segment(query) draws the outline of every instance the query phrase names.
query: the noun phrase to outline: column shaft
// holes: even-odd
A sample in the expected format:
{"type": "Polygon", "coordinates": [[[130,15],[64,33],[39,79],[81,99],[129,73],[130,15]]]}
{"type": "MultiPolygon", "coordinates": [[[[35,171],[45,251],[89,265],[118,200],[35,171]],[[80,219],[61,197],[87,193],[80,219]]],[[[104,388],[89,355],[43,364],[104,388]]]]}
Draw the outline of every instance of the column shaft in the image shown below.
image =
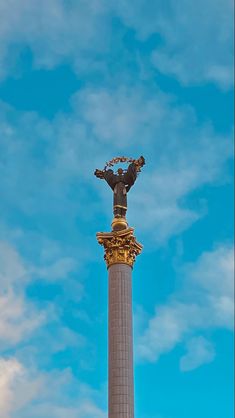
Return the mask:
{"type": "Polygon", "coordinates": [[[109,267],[109,414],[109,418],[134,418],[134,397],[133,393],[134,389],[133,378],[133,342],[132,319],[132,268],[126,264],[121,263],[119,264],[114,264],[109,267]]]}

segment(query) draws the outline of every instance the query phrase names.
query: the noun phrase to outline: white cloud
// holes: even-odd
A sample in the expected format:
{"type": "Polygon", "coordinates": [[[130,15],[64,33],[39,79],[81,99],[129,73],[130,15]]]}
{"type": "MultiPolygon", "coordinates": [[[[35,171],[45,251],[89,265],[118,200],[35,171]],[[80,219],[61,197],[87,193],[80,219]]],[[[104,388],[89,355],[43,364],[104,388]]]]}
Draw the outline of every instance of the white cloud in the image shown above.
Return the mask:
{"type": "Polygon", "coordinates": [[[233,328],[233,312],[234,302],[233,298],[234,286],[233,278],[234,270],[234,253],[233,248],[225,247],[221,246],[211,253],[203,253],[196,264],[189,265],[186,269],[186,275],[188,274],[190,278],[192,286],[199,287],[205,295],[205,299],[204,303],[209,307],[210,311],[211,325],[215,324],[219,327],[223,327],[231,329],[233,328]]]}
{"type": "Polygon", "coordinates": [[[137,0],[134,7],[126,0],[118,1],[117,9],[124,22],[130,27],[135,28],[138,38],[143,40],[154,34],[160,35],[161,39],[152,56],[154,66],[163,73],[174,76],[183,84],[212,82],[224,89],[230,88],[233,84],[233,0],[213,0],[205,1],[183,0],[179,2],[171,1],[152,1],[146,9],[144,0],[137,0]]]}
{"type": "Polygon", "coordinates": [[[4,418],[5,418],[9,417],[9,413],[11,408],[11,404],[13,395],[11,390],[10,385],[17,375],[19,375],[22,373],[22,369],[20,364],[15,360],[4,360],[0,359],[0,409],[2,414],[4,414],[4,418]]]}
{"type": "MultiPolygon", "coordinates": [[[[144,0],[135,0],[134,6],[125,0],[116,1],[98,0],[92,0],[88,2],[82,0],[66,2],[59,0],[45,1],[28,0],[0,2],[0,77],[5,77],[14,70],[18,69],[16,62],[25,46],[32,51],[34,67],[50,69],[61,63],[69,63],[79,75],[86,75],[94,71],[104,76],[109,81],[117,75],[110,72],[110,62],[114,63],[111,67],[115,67],[117,59],[122,61],[128,72],[130,50],[126,50],[120,34],[113,29],[113,18],[118,17],[129,28],[134,29],[139,40],[144,41],[154,34],[160,36],[161,40],[152,55],[152,61],[155,67],[163,73],[172,75],[184,84],[195,83],[213,82],[223,88],[230,88],[233,82],[233,53],[232,49],[233,21],[233,0],[197,1],[181,0],[181,2],[167,1],[151,1],[146,8],[144,0]]],[[[132,60],[139,67],[138,60],[133,53],[132,60]]],[[[145,65],[150,69],[148,61],[142,55],[141,59],[146,61],[145,65]]],[[[118,66],[118,77],[120,77],[120,66],[118,66]]],[[[120,123],[126,124],[125,118],[120,123]]]]}
{"type": "MultiPolygon", "coordinates": [[[[187,266],[185,270],[185,288],[180,292],[172,295],[168,303],[164,305],[157,307],[155,316],[150,319],[147,327],[137,342],[137,353],[140,358],[150,361],[156,361],[161,354],[171,351],[178,344],[187,341],[189,337],[196,334],[201,330],[218,328],[233,329],[233,272],[234,268],[233,261],[233,249],[225,246],[221,246],[211,252],[205,253],[194,263],[187,266]]],[[[191,345],[189,345],[190,354],[186,355],[183,361],[183,367],[188,368],[191,360],[194,365],[192,357],[198,355],[198,359],[195,358],[195,367],[201,365],[204,357],[205,363],[209,358],[208,350],[212,356],[212,352],[207,345],[202,346],[202,340],[199,340],[198,352],[191,353],[191,345]]]]}
{"type": "Polygon", "coordinates": [[[68,274],[75,270],[77,266],[75,261],[73,258],[67,257],[62,257],[51,264],[36,268],[32,269],[32,272],[36,273],[40,278],[45,278],[46,280],[53,281],[63,279],[68,276],[68,274]]]}
{"type": "Polygon", "coordinates": [[[32,416],[36,418],[64,418],[68,417],[75,418],[103,418],[107,415],[99,405],[104,403],[102,399],[103,394],[83,384],[73,376],[69,370],[45,372],[39,372],[34,370],[28,369],[20,362],[15,358],[4,359],[0,357],[0,403],[1,413],[4,418],[31,418],[32,416]],[[73,388],[71,394],[71,387],[73,388]]]}
{"type": "Polygon", "coordinates": [[[35,418],[67,418],[68,416],[71,418],[106,418],[107,414],[102,410],[95,405],[92,401],[88,400],[86,401],[81,401],[81,405],[76,407],[70,407],[69,405],[65,406],[59,406],[48,403],[43,404],[39,405],[35,408],[29,408],[29,413],[27,410],[25,415],[18,414],[14,414],[14,418],[31,418],[33,412],[35,418]]]}
{"type": "Polygon", "coordinates": [[[183,371],[190,371],[195,369],[206,363],[209,363],[213,361],[215,357],[215,351],[213,345],[207,340],[204,337],[200,336],[199,337],[195,337],[188,341],[187,346],[187,352],[180,360],[180,369],[183,371]]]}
{"type": "Polygon", "coordinates": [[[25,341],[34,334],[37,333],[38,339],[41,335],[41,341],[44,337],[49,341],[50,335],[43,327],[49,324],[53,324],[53,330],[50,331],[59,343],[50,342],[50,352],[62,350],[66,346],[82,346],[85,342],[83,337],[60,323],[60,307],[52,304],[47,304],[47,307],[39,308],[26,296],[25,291],[28,284],[32,283],[35,277],[51,282],[56,281],[63,287],[64,285],[63,298],[79,302],[83,294],[83,285],[77,280],[69,277],[70,272],[74,270],[75,266],[74,260],[70,258],[57,259],[54,263],[50,264],[42,263],[40,267],[25,262],[15,248],[8,243],[0,241],[0,279],[1,283],[0,302],[0,348],[5,349],[11,347],[15,347],[21,342],[25,341]]]}
{"type": "Polygon", "coordinates": [[[0,276],[1,282],[0,305],[1,316],[0,317],[0,345],[3,347],[14,345],[22,340],[43,323],[45,319],[45,312],[38,312],[32,304],[24,298],[24,290],[26,279],[28,280],[28,271],[22,259],[15,249],[5,242],[0,242],[0,276]]]}
{"type": "Polygon", "coordinates": [[[156,313],[154,317],[149,320],[147,328],[137,342],[137,356],[141,359],[145,359],[149,361],[157,361],[160,355],[171,350],[180,342],[181,342],[185,335],[190,331],[191,327],[195,327],[197,322],[198,317],[200,322],[202,313],[200,307],[195,304],[187,304],[177,301],[165,306],[156,307],[156,313]]]}
{"type": "Polygon", "coordinates": [[[8,359],[0,358],[0,404],[1,416],[5,418],[12,418],[13,411],[20,408],[30,401],[36,396],[39,389],[42,383],[40,378],[33,378],[29,376],[29,374],[25,368],[16,358],[12,358],[8,359]]]}
{"type": "Polygon", "coordinates": [[[15,293],[11,290],[8,291],[0,296],[0,309],[1,313],[0,322],[0,346],[3,348],[14,345],[25,339],[27,337],[45,321],[45,312],[38,312],[32,304],[26,300],[22,294],[20,295],[15,293]]]}
{"type": "Polygon", "coordinates": [[[9,287],[14,283],[25,281],[27,274],[26,268],[23,263],[19,255],[15,249],[6,242],[0,241],[0,278],[1,286],[5,288],[9,287]]]}
{"type": "MultiPolygon", "coordinates": [[[[137,89],[130,90],[126,88],[122,88],[112,91],[104,89],[96,90],[86,90],[81,94],[77,94],[73,99],[73,104],[81,106],[83,114],[84,121],[91,126],[94,135],[104,143],[110,144],[113,140],[116,149],[121,150],[127,146],[133,144],[140,135],[140,130],[142,126],[145,131],[145,125],[152,123],[154,115],[153,114],[154,109],[151,102],[147,104],[147,110],[142,112],[144,98],[141,90],[137,89]]],[[[154,117],[159,117],[156,113],[154,117]]]]}
{"type": "MultiPolygon", "coordinates": [[[[34,65],[37,67],[50,69],[62,62],[71,62],[76,70],[80,72],[88,71],[91,63],[95,66],[98,60],[94,57],[99,53],[104,53],[107,47],[107,43],[109,27],[106,17],[105,2],[93,0],[89,2],[83,1],[71,2],[67,3],[61,0],[53,0],[49,2],[43,0],[39,3],[35,0],[21,0],[20,4],[17,0],[10,0],[6,3],[1,1],[0,6],[0,29],[1,77],[5,76],[10,69],[16,65],[13,57],[19,55],[21,50],[26,46],[32,50],[34,57],[34,65]]],[[[100,66],[99,61],[96,66],[100,66]]]]}
{"type": "MultiPolygon", "coordinates": [[[[95,417],[104,418],[104,412],[96,404],[96,397],[92,390],[84,387],[67,371],[58,371],[48,373],[34,369],[37,362],[48,365],[53,353],[62,351],[66,349],[76,348],[77,354],[86,344],[86,338],[66,326],[61,319],[60,304],[41,309],[34,305],[26,296],[25,291],[28,284],[32,282],[34,275],[38,273],[37,268],[27,265],[15,248],[4,242],[0,242],[0,273],[1,283],[0,306],[0,347],[3,353],[9,349],[14,350],[15,358],[0,358],[0,410],[1,417],[8,418],[56,418],[60,417],[89,418],[95,417]],[[78,387],[74,401],[71,395],[71,387],[78,387]]],[[[73,266],[70,259],[64,262],[51,267],[38,268],[48,281],[52,280],[65,278],[73,266]],[[57,271],[60,266],[62,271],[57,271]]],[[[66,284],[76,301],[81,297],[81,289],[77,283],[67,280],[66,284]]],[[[53,258],[57,251],[52,251],[53,258]]]]}

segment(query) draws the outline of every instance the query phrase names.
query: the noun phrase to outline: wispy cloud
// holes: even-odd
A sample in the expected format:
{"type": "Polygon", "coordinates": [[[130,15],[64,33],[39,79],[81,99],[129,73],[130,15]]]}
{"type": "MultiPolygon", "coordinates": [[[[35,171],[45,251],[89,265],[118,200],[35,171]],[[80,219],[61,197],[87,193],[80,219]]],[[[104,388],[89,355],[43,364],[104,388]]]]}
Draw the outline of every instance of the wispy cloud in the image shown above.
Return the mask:
{"type": "Polygon", "coordinates": [[[0,344],[2,348],[4,348],[15,345],[27,337],[36,329],[42,325],[45,321],[46,313],[42,311],[38,311],[28,300],[27,302],[24,292],[25,286],[29,278],[29,274],[25,265],[16,250],[6,243],[1,241],[0,246],[0,279],[1,283],[0,304],[1,315],[0,320],[0,344]]]}
{"type": "Polygon", "coordinates": [[[7,3],[1,2],[0,9],[1,22],[0,27],[1,77],[5,76],[15,68],[15,58],[19,56],[21,51],[26,47],[30,48],[33,54],[34,67],[50,69],[57,65],[66,61],[72,63],[73,67],[79,72],[88,71],[91,63],[99,67],[99,60],[95,59],[95,55],[104,53],[107,47],[107,43],[109,28],[104,1],[92,1],[88,3],[83,1],[75,2],[70,2],[68,6],[65,1],[55,0],[49,3],[43,0],[40,4],[34,0],[30,2],[23,0],[20,5],[17,1],[13,0],[7,3]]]}
{"type": "Polygon", "coordinates": [[[195,337],[188,341],[186,345],[187,345],[187,353],[181,357],[180,362],[180,369],[183,371],[190,371],[197,368],[206,363],[209,363],[213,361],[215,357],[215,350],[212,343],[200,335],[199,337],[195,337]]]}
{"type": "Polygon", "coordinates": [[[204,363],[213,359],[213,350],[211,344],[202,338],[197,337],[193,342],[187,341],[205,330],[217,328],[233,329],[233,273],[234,269],[233,252],[231,247],[221,246],[211,252],[203,253],[199,260],[185,267],[185,287],[178,293],[171,295],[169,302],[161,306],[157,306],[155,315],[149,320],[147,328],[137,343],[137,353],[140,359],[151,361],[156,361],[159,356],[172,350],[177,344],[187,342],[188,346],[188,352],[181,360],[181,368],[184,370],[189,370],[197,367],[204,363]],[[196,340],[196,345],[192,348],[196,340]]]}
{"type": "Polygon", "coordinates": [[[43,264],[45,266],[32,269],[33,272],[39,276],[37,277],[44,278],[47,280],[53,281],[63,279],[71,272],[75,270],[77,266],[75,260],[72,258],[67,257],[63,257],[55,261],[54,263],[47,265],[43,264]]]}
{"type": "MultiPolygon", "coordinates": [[[[201,1],[197,2],[184,0],[179,3],[171,1],[154,1],[146,8],[143,0],[136,0],[133,8],[127,0],[116,2],[104,0],[98,2],[94,0],[88,2],[80,1],[67,3],[59,0],[54,0],[49,3],[44,0],[39,3],[34,0],[30,2],[22,0],[20,4],[16,0],[12,0],[5,3],[1,1],[0,10],[0,33],[1,69],[0,76],[5,77],[17,68],[16,62],[24,48],[29,48],[33,55],[33,63],[35,67],[50,69],[62,63],[70,63],[73,68],[80,76],[95,73],[100,75],[110,83],[113,76],[121,78],[120,67],[116,65],[117,60],[125,63],[127,77],[130,52],[122,38],[112,30],[112,19],[118,18],[123,25],[122,30],[125,34],[130,29],[135,31],[135,36],[141,44],[154,34],[161,39],[154,52],[150,51],[144,61],[144,65],[151,73],[152,65],[165,74],[169,74],[176,77],[182,84],[212,82],[223,88],[230,88],[233,82],[232,47],[232,27],[233,5],[231,0],[201,1]],[[110,72],[110,61],[113,65],[110,72]],[[216,44],[216,49],[210,46],[216,44]]],[[[141,70],[137,54],[133,53],[130,58],[141,75],[141,70]]]]}
{"type": "Polygon", "coordinates": [[[170,1],[154,1],[146,8],[143,0],[137,0],[133,8],[127,0],[118,2],[117,9],[126,25],[135,29],[140,40],[147,39],[155,33],[160,37],[161,41],[157,43],[155,50],[152,54],[153,65],[164,74],[170,75],[176,78],[184,85],[211,82],[224,89],[231,88],[233,84],[233,6],[232,0],[201,1],[185,0],[178,2],[170,1]]]}
{"type": "Polygon", "coordinates": [[[76,418],[105,418],[105,411],[97,405],[99,403],[102,396],[99,392],[94,390],[78,381],[69,370],[56,371],[47,372],[32,370],[27,368],[15,358],[7,358],[9,359],[0,358],[0,400],[1,414],[4,414],[4,418],[21,418],[32,417],[32,415],[36,418],[64,418],[68,416],[76,418]],[[71,385],[74,388],[71,395],[71,385]]]}
{"type": "MultiPolygon", "coordinates": [[[[0,242],[0,277],[1,283],[0,306],[1,313],[0,322],[0,346],[2,354],[0,358],[0,409],[5,418],[18,418],[35,416],[39,418],[46,417],[68,417],[91,418],[95,416],[102,418],[106,415],[103,410],[97,406],[99,396],[93,389],[77,381],[69,371],[56,371],[46,372],[37,370],[37,363],[49,365],[54,353],[75,348],[77,353],[86,346],[86,338],[77,332],[69,328],[61,321],[61,309],[51,302],[41,307],[26,296],[27,287],[31,284],[39,274],[49,283],[56,280],[60,283],[74,266],[73,263],[61,261],[52,266],[37,269],[25,261],[14,247],[5,242],[0,242]],[[71,384],[78,387],[76,395],[71,397],[71,384]],[[8,357],[14,351],[14,357],[8,357]],[[58,273],[59,265],[63,267],[58,273]]],[[[75,289],[71,289],[71,284],[68,279],[69,292],[74,293],[74,298],[78,303],[80,290],[78,282],[75,289]]],[[[68,297],[65,291],[64,298],[68,297]]]]}
{"type": "MultiPolygon", "coordinates": [[[[45,357],[45,351],[46,349],[48,359],[52,353],[72,347],[83,347],[86,343],[86,338],[77,332],[67,327],[61,320],[61,312],[60,305],[61,301],[72,300],[77,303],[81,300],[83,293],[83,285],[79,282],[68,278],[71,268],[75,266],[71,261],[64,263],[64,259],[59,260],[53,265],[45,265],[40,267],[34,266],[23,259],[13,246],[5,242],[0,242],[0,279],[1,283],[0,302],[1,315],[0,320],[0,346],[3,351],[13,348],[17,350],[21,347],[23,358],[28,345],[34,345],[32,354],[35,358],[41,352],[41,357],[45,357]],[[66,283],[66,288],[63,292],[63,297],[59,296],[52,301],[46,301],[41,305],[27,296],[27,287],[39,280],[49,283],[57,283],[63,288],[66,283]],[[42,344],[46,339],[48,342],[48,346],[44,348],[42,344]],[[60,298],[60,302],[57,307],[58,298],[60,298]],[[59,269],[60,265],[65,267],[59,269]]],[[[28,359],[32,357],[31,354],[28,359]]]]}
{"type": "Polygon", "coordinates": [[[20,409],[24,405],[32,400],[37,394],[40,389],[42,382],[41,378],[34,378],[30,376],[24,366],[15,358],[7,358],[9,359],[0,358],[0,402],[1,414],[3,414],[4,418],[11,418],[16,410],[20,409]]]}

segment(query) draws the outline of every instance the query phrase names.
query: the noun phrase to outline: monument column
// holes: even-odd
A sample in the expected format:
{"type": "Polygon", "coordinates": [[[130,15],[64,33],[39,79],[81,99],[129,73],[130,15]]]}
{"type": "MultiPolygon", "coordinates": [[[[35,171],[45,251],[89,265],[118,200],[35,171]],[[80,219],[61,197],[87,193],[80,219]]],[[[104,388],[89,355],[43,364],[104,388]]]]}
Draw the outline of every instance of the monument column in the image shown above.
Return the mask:
{"type": "Polygon", "coordinates": [[[145,157],[141,156],[137,159],[122,157],[115,157],[111,161],[107,162],[103,170],[96,169],[94,173],[97,178],[105,180],[113,191],[113,210],[114,218],[112,224],[112,232],[103,232],[97,233],[97,241],[104,247],[105,253],[104,259],[107,265],[109,276],[109,301],[108,324],[109,335],[108,340],[109,347],[108,349],[109,357],[108,366],[109,380],[108,385],[109,389],[108,400],[108,418],[134,418],[134,388],[133,365],[133,341],[132,318],[132,270],[136,256],[140,254],[143,246],[137,242],[134,233],[134,229],[129,227],[126,220],[127,204],[127,194],[136,181],[137,177],[145,163],[145,157]],[[112,168],[115,164],[129,162],[128,168],[124,170],[120,167],[115,174],[112,168]]]}
{"type": "Polygon", "coordinates": [[[109,345],[109,362],[108,366],[109,376],[109,387],[108,402],[109,418],[134,418],[134,390],[133,367],[133,340],[132,317],[132,270],[135,258],[141,252],[142,248],[141,244],[137,243],[133,228],[127,228],[127,225],[123,225],[124,219],[115,221],[114,230],[119,223],[119,227],[127,229],[115,230],[109,233],[98,233],[97,238],[99,243],[104,246],[105,252],[105,259],[107,264],[109,277],[109,309],[108,313],[109,345]]]}

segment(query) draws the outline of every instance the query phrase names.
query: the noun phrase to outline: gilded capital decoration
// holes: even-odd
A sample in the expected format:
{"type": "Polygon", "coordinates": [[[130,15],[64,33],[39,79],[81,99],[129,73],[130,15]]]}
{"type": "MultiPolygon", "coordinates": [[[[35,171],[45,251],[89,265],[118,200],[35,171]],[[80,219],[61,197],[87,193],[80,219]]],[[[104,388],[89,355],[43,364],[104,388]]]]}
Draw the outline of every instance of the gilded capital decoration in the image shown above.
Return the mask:
{"type": "Polygon", "coordinates": [[[135,237],[133,228],[128,228],[124,230],[109,232],[110,233],[101,232],[97,233],[97,237],[98,243],[104,247],[105,253],[104,258],[106,262],[108,269],[112,264],[122,263],[126,264],[132,267],[135,261],[136,256],[140,254],[143,248],[141,244],[137,242],[135,237]]]}

